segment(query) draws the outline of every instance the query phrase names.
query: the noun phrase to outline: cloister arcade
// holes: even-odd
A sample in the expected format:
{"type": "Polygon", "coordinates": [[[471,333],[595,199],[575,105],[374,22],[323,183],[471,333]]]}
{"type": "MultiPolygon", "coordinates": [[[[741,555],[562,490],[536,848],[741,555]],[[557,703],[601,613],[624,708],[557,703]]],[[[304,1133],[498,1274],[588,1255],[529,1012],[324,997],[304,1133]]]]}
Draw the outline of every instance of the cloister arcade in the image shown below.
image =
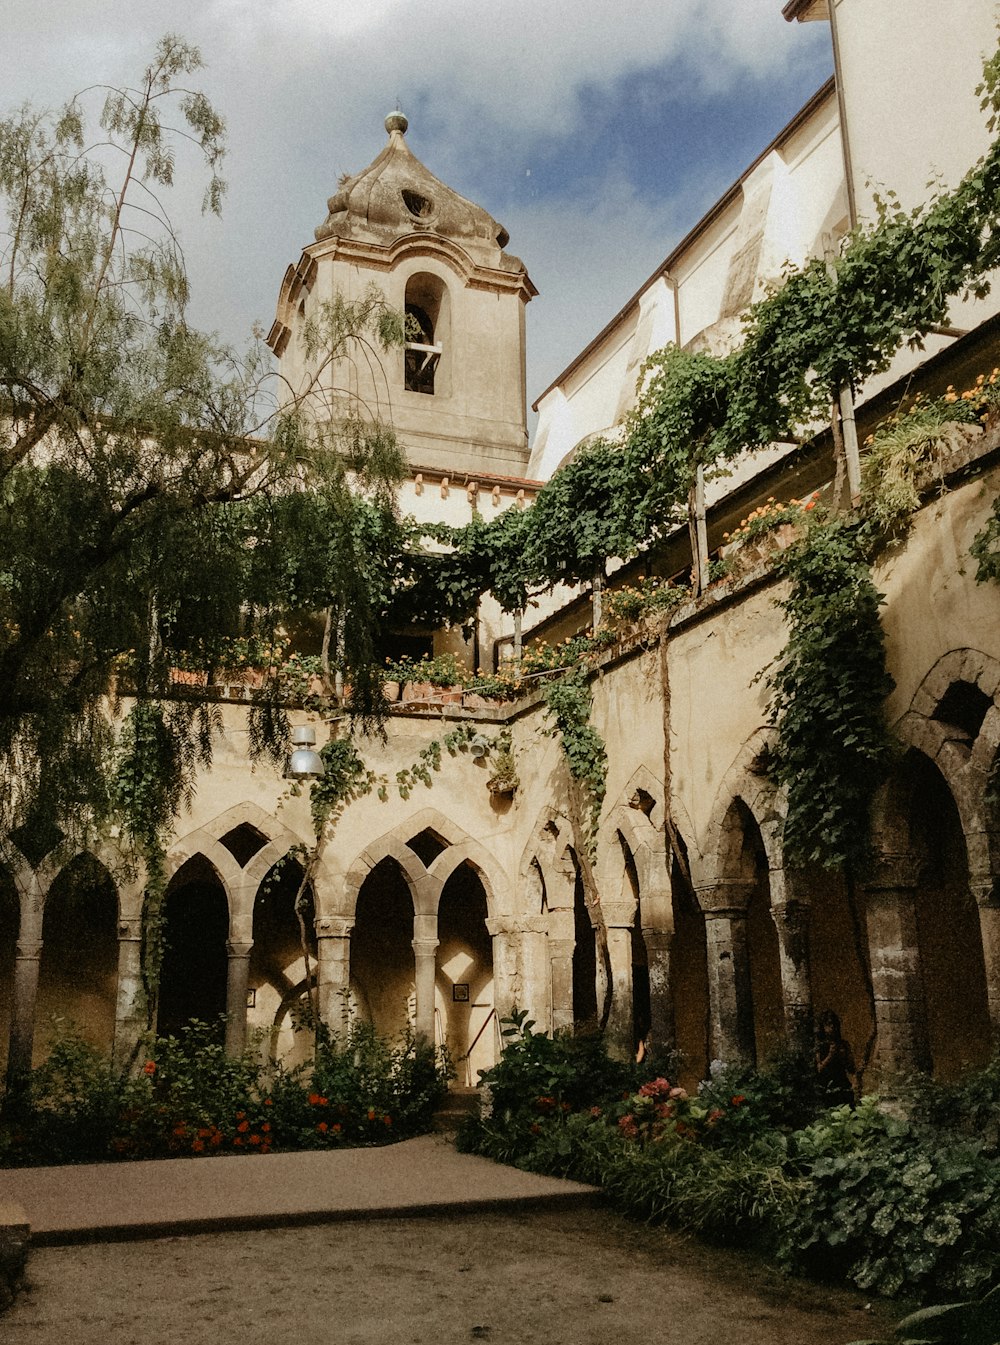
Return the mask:
{"type": "MultiPolygon", "coordinates": [[[[502,863],[500,837],[475,838],[435,808],[417,808],[352,854],[346,823],[305,885],[302,927],[295,908],[302,881],[303,839],[276,816],[251,803],[236,805],[178,839],[168,851],[158,1029],[174,1032],[192,1017],[216,1023],[233,1053],[250,1043],[291,1063],[302,1057],[306,984],[314,984],[322,1018],[337,1033],[354,1017],[391,1036],[407,1031],[447,1045],[463,1084],[496,1059],[500,1017],[519,1005],[545,1030],[583,1030],[601,1023],[618,1050],[630,1053],[640,1039],[679,1050],[688,1080],[703,1077],[711,1060],[761,1059],[784,1047],[810,1049],[814,1009],[836,1006],[863,1069],[879,1074],[926,1068],[945,1078],[988,1058],[1000,1021],[1000,829],[995,785],[1000,748],[1000,661],[962,648],[940,657],[923,678],[895,727],[902,751],[874,806],[872,864],[856,883],[835,872],[786,868],[782,854],[783,799],[765,772],[771,729],[756,729],[738,751],[717,792],[701,842],[679,799],[668,828],[659,781],[641,765],[605,812],[597,840],[592,897],[567,815],[546,806],[524,837],[517,869],[502,863]]],[[[107,850],[7,868],[0,879],[0,1026],[9,1039],[13,1070],[44,1056],[49,1020],[72,1021],[89,1040],[127,1061],[147,1027],[141,981],[142,879],[107,850]]]]}

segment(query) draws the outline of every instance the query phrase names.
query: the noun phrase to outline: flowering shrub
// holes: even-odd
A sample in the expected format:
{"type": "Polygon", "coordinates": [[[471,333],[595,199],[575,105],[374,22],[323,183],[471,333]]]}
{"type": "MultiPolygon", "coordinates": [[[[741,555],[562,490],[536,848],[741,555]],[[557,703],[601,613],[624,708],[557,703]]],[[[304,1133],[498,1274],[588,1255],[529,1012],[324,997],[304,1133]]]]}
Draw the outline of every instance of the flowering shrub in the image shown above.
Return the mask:
{"type": "Polygon", "coordinates": [[[969,431],[960,427],[977,424],[980,417],[978,395],[973,392],[957,394],[951,389],[942,399],[926,399],[918,393],[909,407],[884,419],[865,440],[865,454],[862,461],[862,503],[865,516],[878,532],[885,534],[904,531],[920,502],[919,485],[921,473],[944,455],[967,442],[969,431]]]}
{"type": "Polygon", "coordinates": [[[25,1091],[9,1101],[0,1128],[0,1163],[6,1166],[233,1153],[264,1154],[278,1150],[383,1144],[426,1131],[452,1072],[446,1061],[408,1038],[396,1046],[383,1040],[368,1025],[355,1025],[343,1043],[322,1037],[312,1063],[290,1070],[266,1065],[251,1051],[235,1059],[226,1057],[210,1025],[193,1023],[182,1035],[151,1042],[148,1057],[134,1076],[120,1071],[97,1052],[72,1035],[56,1043],[47,1062],[34,1071],[25,1091]]]}
{"type": "Polygon", "coordinates": [[[747,544],[771,533],[784,524],[799,525],[803,523],[805,516],[815,508],[820,499],[820,490],[801,500],[792,499],[786,503],[781,503],[772,497],[749,514],[732,533],[723,533],[723,540],[727,545],[735,547],[747,544]]]}
{"type": "MultiPolygon", "coordinates": [[[[905,1121],[889,1117],[869,1098],[856,1108],[824,1109],[809,1065],[789,1057],[764,1070],[716,1067],[694,1097],[670,1081],[669,1070],[612,1094],[613,1071],[590,1074],[589,1093],[574,1080],[568,1040],[542,1038],[516,1029],[499,1065],[486,1076],[494,1088],[493,1112],[471,1121],[460,1138],[464,1147],[519,1166],[601,1185],[613,1206],[644,1220],[665,1220],[716,1241],[738,1242],[767,1251],[785,1268],[848,1282],[862,1289],[888,1295],[969,1297],[1000,1282],[1000,1158],[992,1145],[928,1122],[929,1113],[940,1119],[949,1099],[964,1127],[996,1104],[1000,1060],[956,1089],[924,1086],[932,1103],[905,1121]]],[[[589,1043],[590,1061],[601,1058],[599,1046],[589,1043]]],[[[635,1068],[620,1064],[618,1081],[635,1068]]]]}
{"type": "Polygon", "coordinates": [[[406,657],[397,662],[387,660],[382,676],[383,680],[424,683],[440,687],[447,687],[467,684],[471,679],[470,671],[452,652],[432,657],[426,655],[416,661],[406,657]]]}
{"type": "Polygon", "coordinates": [[[984,424],[1000,404],[1000,368],[995,367],[989,375],[979,374],[973,386],[959,393],[950,384],[943,398],[944,403],[952,409],[953,414],[962,413],[969,415],[984,424]]]}

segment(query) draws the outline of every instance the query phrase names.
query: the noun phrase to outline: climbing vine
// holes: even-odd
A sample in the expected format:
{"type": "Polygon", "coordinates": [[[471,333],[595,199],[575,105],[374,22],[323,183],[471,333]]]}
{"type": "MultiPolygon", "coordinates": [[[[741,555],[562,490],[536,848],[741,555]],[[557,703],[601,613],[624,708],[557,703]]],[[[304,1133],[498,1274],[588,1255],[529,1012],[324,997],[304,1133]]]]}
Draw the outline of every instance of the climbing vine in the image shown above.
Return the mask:
{"type": "Polygon", "coordinates": [[[869,805],[891,762],[893,748],[883,704],[894,684],[886,669],[884,637],[879,621],[880,595],[872,583],[864,525],[848,519],[820,516],[803,537],[778,563],[778,571],[792,582],[790,595],[780,603],[787,619],[788,639],[777,667],[768,678],[771,721],[779,733],[770,769],[773,778],[787,789],[787,815],[784,831],[785,852],[792,864],[817,863],[825,867],[857,866],[867,851],[869,805]]]}
{"type": "Polygon", "coordinates": [[[546,685],[542,694],[545,705],[554,722],[553,732],[558,733],[562,751],[572,780],[582,792],[585,808],[587,850],[592,854],[595,848],[598,826],[606,790],[607,750],[603,739],[590,720],[592,697],[589,679],[585,669],[577,667],[562,678],[546,685]]]}
{"type": "MultiPolygon", "coordinates": [[[[410,766],[397,771],[395,779],[399,796],[404,800],[408,799],[417,784],[421,783],[430,788],[433,782],[432,773],[440,770],[444,751],[454,757],[461,751],[466,751],[477,734],[476,726],[463,723],[440,739],[434,739],[421,750],[415,762],[410,766]]],[[[387,785],[383,781],[378,790],[379,798],[384,802],[388,797],[387,785]]]]}

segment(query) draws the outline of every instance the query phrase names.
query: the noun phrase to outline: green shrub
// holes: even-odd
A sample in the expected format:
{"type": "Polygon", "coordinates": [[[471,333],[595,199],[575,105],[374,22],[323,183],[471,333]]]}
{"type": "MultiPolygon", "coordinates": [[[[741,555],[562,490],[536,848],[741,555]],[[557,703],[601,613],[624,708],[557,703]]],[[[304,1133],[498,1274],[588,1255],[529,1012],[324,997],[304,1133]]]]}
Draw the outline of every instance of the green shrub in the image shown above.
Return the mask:
{"type": "Polygon", "coordinates": [[[313,1061],[290,1070],[264,1063],[253,1047],[235,1059],[224,1054],[215,1025],[193,1022],[180,1034],[154,1041],[135,1078],[114,1067],[103,1055],[71,1034],[56,1043],[47,1061],[33,1072],[25,1088],[8,1100],[0,1126],[0,1164],[10,1166],[195,1155],[383,1144],[426,1131],[452,1073],[447,1061],[408,1037],[397,1046],[385,1041],[367,1025],[355,1025],[344,1042],[322,1037],[313,1061]]]}
{"type": "Polygon", "coordinates": [[[1000,1271],[1000,1164],[984,1155],[979,1143],[938,1134],[880,1112],[874,1099],[867,1099],[856,1112],[840,1107],[791,1139],[790,1160],[804,1181],[799,1198],[785,1220],[779,1250],[780,1261],[792,1269],[849,1281],[860,1288],[889,1296],[904,1293],[922,1298],[940,1292],[975,1292],[996,1281],[1000,1271]]]}

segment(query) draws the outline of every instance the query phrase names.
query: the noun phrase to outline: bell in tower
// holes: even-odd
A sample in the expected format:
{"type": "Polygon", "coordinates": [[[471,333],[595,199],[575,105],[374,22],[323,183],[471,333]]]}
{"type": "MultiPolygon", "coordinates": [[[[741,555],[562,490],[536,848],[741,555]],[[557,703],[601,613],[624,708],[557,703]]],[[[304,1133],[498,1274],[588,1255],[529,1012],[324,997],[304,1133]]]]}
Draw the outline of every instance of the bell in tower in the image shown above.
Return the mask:
{"type": "Polygon", "coordinates": [[[286,272],[268,342],[279,359],[281,375],[294,394],[312,384],[322,385],[332,407],[344,393],[391,421],[414,474],[426,469],[453,477],[485,475],[524,477],[528,461],[525,392],[525,306],[536,292],[521,261],[504,251],[509,236],[495,218],[442,183],[412,154],[406,142],[407,118],[397,110],[386,119],[388,143],[369,167],[345,179],[328,203],[328,215],[296,266],[286,272]],[[310,354],[302,332],[312,313],[339,294],[346,300],[359,300],[373,283],[406,321],[404,347],[384,353],[379,361],[339,359],[323,366],[324,352],[310,354]]]}

